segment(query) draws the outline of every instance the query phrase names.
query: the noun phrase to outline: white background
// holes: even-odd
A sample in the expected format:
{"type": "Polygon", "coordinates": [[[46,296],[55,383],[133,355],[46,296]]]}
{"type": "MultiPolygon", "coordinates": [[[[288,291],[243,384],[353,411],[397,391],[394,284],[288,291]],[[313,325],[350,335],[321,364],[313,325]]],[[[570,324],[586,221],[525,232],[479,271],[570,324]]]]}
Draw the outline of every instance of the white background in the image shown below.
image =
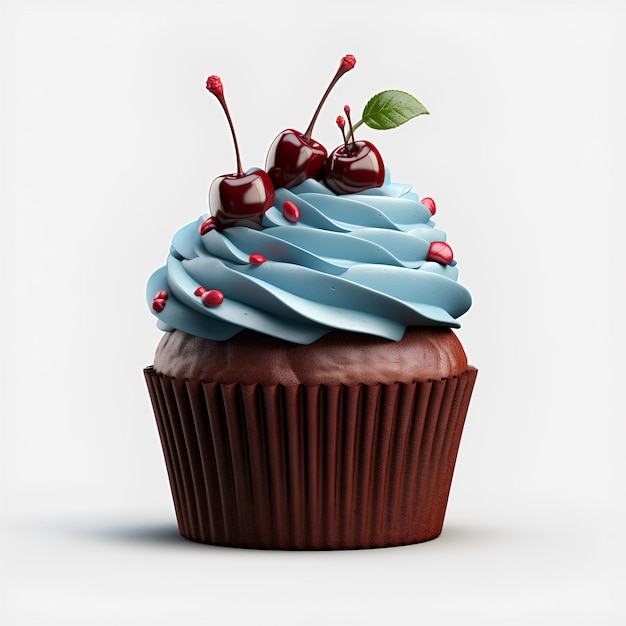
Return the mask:
{"type": "Polygon", "coordinates": [[[37,2],[1,2],[0,26],[1,92],[0,126],[2,203],[0,504],[4,519],[0,619],[3,624],[244,624],[609,625],[625,623],[624,459],[623,352],[624,69],[624,5],[618,1],[344,2],[235,2],[165,1],[37,2]],[[356,55],[357,68],[341,80],[322,113],[314,136],[331,148],[340,142],[333,120],[347,101],[357,113],[374,92],[393,87],[414,93],[432,113],[386,134],[363,129],[359,136],[376,142],[396,179],[413,183],[417,192],[438,200],[437,223],[446,231],[475,304],[458,332],[480,374],[466,426],[442,537],[424,545],[352,552],[282,553],[217,548],[188,542],[178,536],[156,429],[142,375],[160,336],[144,301],[144,281],[165,259],[173,232],[206,210],[206,192],[213,177],[235,169],[228,128],[217,103],[203,88],[207,74],[221,74],[238,133],[245,168],[262,164],[271,139],[285,127],[304,129],[342,54],[356,55]]]}

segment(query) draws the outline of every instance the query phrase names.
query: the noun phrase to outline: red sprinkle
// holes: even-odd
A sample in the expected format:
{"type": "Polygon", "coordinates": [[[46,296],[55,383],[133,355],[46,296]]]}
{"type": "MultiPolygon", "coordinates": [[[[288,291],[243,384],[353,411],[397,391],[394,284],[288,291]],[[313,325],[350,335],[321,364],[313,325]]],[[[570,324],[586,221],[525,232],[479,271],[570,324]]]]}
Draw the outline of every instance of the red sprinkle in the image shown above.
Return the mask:
{"type": "Polygon", "coordinates": [[[201,298],[204,305],[207,306],[217,306],[221,304],[224,299],[224,295],[221,291],[213,289],[214,290],[209,290],[202,294],[201,298]]]}
{"type": "Polygon", "coordinates": [[[215,219],[212,215],[201,225],[199,231],[201,236],[212,230],[217,228],[217,224],[215,219]]]}
{"type": "Polygon", "coordinates": [[[421,199],[421,204],[423,204],[430,211],[432,215],[435,215],[436,211],[436,206],[435,202],[432,198],[428,197],[425,197],[421,199]]]}
{"type": "Polygon", "coordinates": [[[198,296],[202,296],[203,294],[207,292],[207,289],[202,286],[200,286],[194,291],[194,295],[198,296]]]}
{"type": "Polygon", "coordinates": [[[254,253],[250,255],[249,260],[250,264],[260,265],[266,262],[266,258],[262,255],[258,253],[254,253]]]}
{"type": "Polygon", "coordinates": [[[300,211],[296,204],[290,201],[285,201],[282,208],[282,213],[285,219],[289,221],[294,223],[300,220],[300,211]]]}
{"type": "Polygon", "coordinates": [[[166,304],[166,300],[162,298],[155,298],[152,303],[152,307],[155,312],[160,313],[164,309],[166,304]]]}
{"type": "Polygon", "coordinates": [[[160,290],[155,297],[155,299],[160,299],[167,300],[169,295],[167,291],[165,290],[160,290]]]}
{"type": "Polygon", "coordinates": [[[447,265],[453,261],[453,252],[451,248],[446,242],[436,241],[430,244],[429,252],[427,258],[428,261],[435,261],[447,265]]]}

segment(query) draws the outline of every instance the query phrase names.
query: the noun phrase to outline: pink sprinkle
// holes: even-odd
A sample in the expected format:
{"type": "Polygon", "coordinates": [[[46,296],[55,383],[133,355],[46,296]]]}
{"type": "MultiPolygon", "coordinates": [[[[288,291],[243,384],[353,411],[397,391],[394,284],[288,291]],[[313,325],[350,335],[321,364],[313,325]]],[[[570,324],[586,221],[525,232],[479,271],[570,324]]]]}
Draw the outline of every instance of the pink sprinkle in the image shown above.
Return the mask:
{"type": "Polygon", "coordinates": [[[422,204],[430,211],[432,215],[435,215],[436,211],[436,206],[435,202],[432,198],[428,197],[425,197],[421,199],[421,204],[422,204]]]}
{"type": "Polygon", "coordinates": [[[262,255],[258,253],[254,253],[250,255],[249,260],[250,264],[260,265],[266,262],[266,258],[262,255]]]}
{"type": "Polygon", "coordinates": [[[427,258],[428,261],[435,261],[447,265],[453,261],[453,252],[451,248],[446,242],[437,241],[430,244],[429,252],[427,258]]]}
{"type": "Polygon", "coordinates": [[[202,296],[205,292],[206,294],[207,289],[202,286],[200,286],[194,291],[194,295],[198,296],[202,296]]]}
{"type": "Polygon", "coordinates": [[[224,295],[221,291],[213,289],[214,290],[209,290],[202,294],[201,298],[204,305],[207,306],[217,306],[221,304],[224,300],[224,295]]]}
{"type": "Polygon", "coordinates": [[[212,230],[217,228],[217,224],[215,219],[212,215],[201,225],[199,231],[201,236],[212,230]]]}
{"type": "Polygon", "coordinates": [[[285,201],[282,208],[282,213],[285,219],[293,223],[300,221],[300,211],[296,204],[290,201],[285,201]]]}
{"type": "Polygon", "coordinates": [[[161,298],[155,298],[152,303],[152,307],[155,312],[160,313],[164,309],[166,304],[166,300],[161,298]]]}

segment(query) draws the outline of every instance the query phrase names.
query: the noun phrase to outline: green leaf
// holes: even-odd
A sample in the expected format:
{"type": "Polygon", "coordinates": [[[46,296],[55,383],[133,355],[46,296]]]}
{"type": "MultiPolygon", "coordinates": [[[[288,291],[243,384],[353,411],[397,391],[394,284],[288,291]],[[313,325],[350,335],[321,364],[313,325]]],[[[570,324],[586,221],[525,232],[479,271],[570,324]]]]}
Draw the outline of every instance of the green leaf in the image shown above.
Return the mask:
{"type": "Polygon", "coordinates": [[[366,105],[363,112],[362,118],[365,124],[374,129],[383,130],[394,128],[403,124],[413,118],[423,114],[429,114],[425,107],[413,96],[405,92],[397,90],[387,90],[377,94],[370,99],[366,105]]]}

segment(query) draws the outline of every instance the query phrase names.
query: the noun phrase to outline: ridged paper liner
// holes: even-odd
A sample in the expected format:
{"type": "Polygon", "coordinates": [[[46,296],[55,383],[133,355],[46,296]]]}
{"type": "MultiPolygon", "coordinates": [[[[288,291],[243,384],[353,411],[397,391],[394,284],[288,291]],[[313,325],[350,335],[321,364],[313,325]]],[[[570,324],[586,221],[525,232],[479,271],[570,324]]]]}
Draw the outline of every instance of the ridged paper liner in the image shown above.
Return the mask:
{"type": "Polygon", "coordinates": [[[474,367],[459,377],[427,382],[346,386],[272,386],[189,382],[157,374],[150,366],[144,370],[157,421],[181,534],[190,539],[211,544],[256,548],[301,549],[333,549],[377,547],[415,543],[435,538],[441,532],[462,429],[477,371],[474,367]]]}

